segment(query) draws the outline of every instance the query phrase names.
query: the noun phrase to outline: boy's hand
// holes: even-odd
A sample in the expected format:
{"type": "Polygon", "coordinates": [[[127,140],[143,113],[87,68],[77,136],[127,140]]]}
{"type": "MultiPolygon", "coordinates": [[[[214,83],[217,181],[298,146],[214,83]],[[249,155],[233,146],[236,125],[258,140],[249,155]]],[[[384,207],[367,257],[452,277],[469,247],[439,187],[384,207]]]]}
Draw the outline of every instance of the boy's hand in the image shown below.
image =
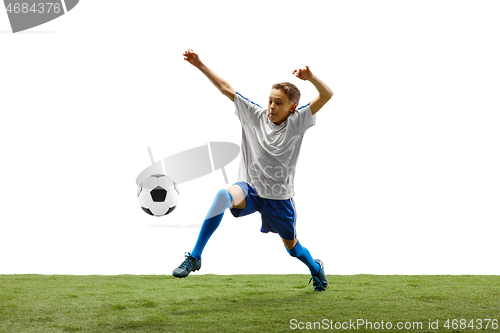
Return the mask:
{"type": "Polygon", "coordinates": [[[188,62],[200,70],[211,82],[220,92],[234,102],[236,91],[232,88],[230,84],[214,72],[204,64],[201,61],[198,55],[192,49],[188,49],[188,50],[184,52],[184,60],[188,62]]]}
{"type": "Polygon", "coordinates": [[[311,71],[307,65],[304,69],[293,70],[293,74],[300,79],[308,81],[312,83],[318,91],[319,95],[310,103],[310,107],[313,115],[319,111],[333,95],[333,93],[330,88],[315,76],[311,71]]]}
{"type": "Polygon", "coordinates": [[[184,60],[188,61],[191,64],[196,67],[200,67],[198,66],[202,63],[201,62],[198,55],[192,49],[188,49],[188,50],[184,52],[184,60]]]}
{"type": "Polygon", "coordinates": [[[291,73],[294,74],[295,74],[295,76],[302,80],[310,80],[314,77],[311,71],[307,65],[304,69],[296,69],[291,73]]]}

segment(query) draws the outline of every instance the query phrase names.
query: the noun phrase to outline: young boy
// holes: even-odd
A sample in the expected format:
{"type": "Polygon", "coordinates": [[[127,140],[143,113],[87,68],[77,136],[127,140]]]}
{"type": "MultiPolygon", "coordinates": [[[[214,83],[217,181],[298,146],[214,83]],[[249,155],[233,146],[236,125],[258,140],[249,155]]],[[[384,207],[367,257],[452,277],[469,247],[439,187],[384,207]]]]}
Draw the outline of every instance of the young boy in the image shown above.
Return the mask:
{"type": "Polygon", "coordinates": [[[306,264],[311,273],[315,291],[323,291],[328,287],[322,260],[314,260],[308,250],[300,244],[295,234],[296,213],[293,199],[294,193],[294,175],[303,135],[307,129],[315,124],[315,115],[333,95],[332,91],[307,68],[292,71],[301,80],[310,81],[320,94],[312,102],[301,108],[297,109],[301,92],[291,83],[273,84],[267,109],[261,107],[234,90],[227,82],[202,63],[196,53],[189,49],[184,54],[184,59],[197,68],[211,81],[220,92],[234,102],[237,114],[242,126],[242,155],[239,172],[239,181],[226,189],[218,192],[202,226],[196,245],[191,253],[187,253],[185,261],[172,272],[175,277],[184,278],[191,272],[201,269],[201,254],[209,238],[218,227],[227,208],[231,208],[231,213],[236,217],[244,216],[259,211],[262,218],[261,233],[273,232],[279,234],[289,254],[306,264]]]}

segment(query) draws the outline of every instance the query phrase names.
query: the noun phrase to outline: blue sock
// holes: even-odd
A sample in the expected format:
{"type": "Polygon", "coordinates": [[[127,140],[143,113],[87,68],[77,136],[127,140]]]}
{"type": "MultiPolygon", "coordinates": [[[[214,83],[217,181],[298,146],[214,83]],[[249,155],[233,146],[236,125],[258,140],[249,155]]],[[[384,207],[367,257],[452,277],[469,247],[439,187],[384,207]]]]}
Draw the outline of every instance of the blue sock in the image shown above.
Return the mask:
{"type": "Polygon", "coordinates": [[[314,261],[309,251],[304,247],[297,241],[297,242],[296,246],[292,249],[291,250],[287,248],[288,253],[293,257],[297,258],[305,264],[307,265],[311,273],[311,275],[316,275],[319,273],[320,269],[320,265],[314,261]]]}
{"type": "Polygon", "coordinates": [[[206,244],[213,233],[219,226],[223,216],[225,210],[231,206],[232,202],[232,197],[230,193],[226,190],[220,190],[217,194],[211,207],[208,212],[201,229],[195,246],[190,255],[199,260],[201,259],[201,255],[206,244]]]}

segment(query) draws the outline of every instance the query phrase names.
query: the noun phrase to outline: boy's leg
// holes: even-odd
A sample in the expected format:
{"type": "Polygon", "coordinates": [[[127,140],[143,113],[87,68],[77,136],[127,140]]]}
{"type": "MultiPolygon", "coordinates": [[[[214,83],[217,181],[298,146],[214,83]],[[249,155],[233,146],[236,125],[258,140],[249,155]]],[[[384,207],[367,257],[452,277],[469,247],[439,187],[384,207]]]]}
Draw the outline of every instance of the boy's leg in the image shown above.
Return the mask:
{"type": "Polygon", "coordinates": [[[315,292],[316,291],[324,291],[327,287],[328,283],[324,271],[323,261],[317,259],[315,261],[311,255],[307,248],[303,247],[300,243],[296,238],[292,240],[288,240],[281,238],[289,254],[293,257],[297,258],[307,265],[310,270],[312,277],[315,292]]]}
{"type": "Polygon", "coordinates": [[[230,193],[226,190],[220,190],[216,195],[212,205],[209,210],[204,221],[202,226],[195,246],[190,255],[200,261],[202,252],[208,240],[214,232],[219,226],[223,216],[226,209],[230,207],[233,199],[230,193]]]}
{"type": "Polygon", "coordinates": [[[315,262],[307,248],[303,247],[300,243],[296,237],[294,240],[288,240],[281,238],[286,248],[288,253],[293,257],[295,257],[307,265],[312,275],[318,274],[320,270],[320,266],[315,262]]]}
{"type": "Polygon", "coordinates": [[[230,207],[245,208],[246,195],[239,185],[233,185],[225,190],[220,190],[217,194],[211,207],[207,214],[199,234],[197,242],[191,254],[197,260],[201,259],[202,252],[206,244],[213,233],[219,226],[226,209],[230,207]]]}
{"type": "Polygon", "coordinates": [[[186,256],[186,260],[177,268],[173,271],[173,275],[177,277],[185,277],[192,271],[198,270],[201,266],[201,255],[206,244],[213,233],[219,226],[226,209],[236,204],[237,205],[242,206],[246,201],[246,195],[240,187],[236,185],[234,185],[225,190],[220,190],[217,194],[206,216],[201,229],[195,246],[192,252],[186,256]]]}

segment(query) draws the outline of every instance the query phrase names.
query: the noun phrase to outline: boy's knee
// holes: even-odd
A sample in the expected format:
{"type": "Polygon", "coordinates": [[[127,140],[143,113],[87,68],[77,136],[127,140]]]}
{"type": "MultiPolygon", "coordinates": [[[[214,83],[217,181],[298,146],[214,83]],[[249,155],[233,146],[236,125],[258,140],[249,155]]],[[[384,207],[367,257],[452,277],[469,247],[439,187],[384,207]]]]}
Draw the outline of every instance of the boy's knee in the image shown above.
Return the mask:
{"type": "Polygon", "coordinates": [[[207,213],[206,219],[208,219],[219,215],[224,213],[226,209],[230,207],[231,206],[232,198],[230,193],[226,190],[219,190],[216,195],[213,202],[208,214],[207,213]]]}
{"type": "Polygon", "coordinates": [[[229,205],[231,205],[232,201],[232,197],[230,193],[225,189],[222,189],[218,191],[215,198],[216,201],[220,201],[229,202],[229,205]]]}

